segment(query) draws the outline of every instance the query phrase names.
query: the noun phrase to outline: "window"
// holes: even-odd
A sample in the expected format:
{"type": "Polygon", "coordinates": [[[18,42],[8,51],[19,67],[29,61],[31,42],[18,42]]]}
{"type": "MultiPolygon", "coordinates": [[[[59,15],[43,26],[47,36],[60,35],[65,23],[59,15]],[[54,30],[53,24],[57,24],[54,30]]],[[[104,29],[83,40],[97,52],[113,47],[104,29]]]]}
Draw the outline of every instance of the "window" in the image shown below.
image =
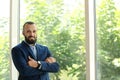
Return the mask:
{"type": "Polygon", "coordinates": [[[119,20],[120,14],[119,15],[120,9],[120,2],[119,2],[116,0],[97,0],[96,3],[96,14],[97,18],[96,21],[97,25],[96,23],[97,40],[97,57],[96,55],[97,59],[97,80],[120,80],[119,72],[120,68],[120,35],[119,37],[120,31],[120,18],[119,20]]]}
{"type": "Polygon", "coordinates": [[[10,0],[3,0],[5,1],[0,1],[0,12],[1,10],[0,15],[0,80],[9,80],[10,78],[10,58],[9,47],[10,49],[9,42],[9,17],[10,19],[9,12],[9,8],[10,0]]]}

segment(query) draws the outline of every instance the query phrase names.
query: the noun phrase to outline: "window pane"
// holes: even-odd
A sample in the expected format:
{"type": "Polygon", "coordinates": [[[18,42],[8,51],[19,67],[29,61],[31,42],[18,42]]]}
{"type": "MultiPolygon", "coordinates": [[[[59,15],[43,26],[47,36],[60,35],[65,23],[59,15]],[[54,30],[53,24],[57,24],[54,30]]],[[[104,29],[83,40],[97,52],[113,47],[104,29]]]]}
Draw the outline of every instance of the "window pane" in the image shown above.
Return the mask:
{"type": "Polygon", "coordinates": [[[97,14],[96,13],[97,17],[97,80],[120,80],[120,75],[119,77],[120,71],[120,34],[119,36],[120,32],[120,2],[117,0],[97,0],[96,3],[97,1],[96,5],[97,4],[96,10],[97,14]]]}
{"type": "MultiPolygon", "coordinates": [[[[65,80],[63,79],[70,80],[86,80],[86,71],[85,50],[85,23],[84,0],[30,0],[32,1],[26,0],[20,0],[21,2],[21,11],[20,9],[21,15],[21,29],[22,31],[22,26],[25,21],[29,21],[30,20],[35,22],[38,26],[38,43],[42,44],[43,45],[47,45],[50,49],[54,56],[60,64],[60,68],[61,68],[60,72],[55,74],[51,74],[51,80],[65,80]]],[[[23,40],[23,36],[21,34],[21,40],[23,40]]]]}
{"type": "Polygon", "coordinates": [[[9,5],[10,7],[9,3],[10,5],[10,0],[1,0],[0,3],[0,12],[1,10],[0,15],[0,80],[10,80],[10,57],[9,42],[9,5]]]}

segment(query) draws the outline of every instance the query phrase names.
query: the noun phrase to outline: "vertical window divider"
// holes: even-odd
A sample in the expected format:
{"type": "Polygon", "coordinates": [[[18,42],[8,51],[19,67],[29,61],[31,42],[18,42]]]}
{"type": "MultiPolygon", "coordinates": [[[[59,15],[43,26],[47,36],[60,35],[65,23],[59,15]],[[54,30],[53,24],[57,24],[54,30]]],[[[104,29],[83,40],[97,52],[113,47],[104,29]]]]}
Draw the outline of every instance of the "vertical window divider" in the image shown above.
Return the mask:
{"type": "Polygon", "coordinates": [[[19,24],[20,26],[19,22],[20,24],[20,0],[10,0],[10,32],[9,30],[10,34],[10,38],[9,36],[10,40],[10,75],[11,79],[9,80],[18,80],[18,73],[15,67],[14,66],[14,65],[11,58],[11,49],[16,45],[19,43],[20,37],[19,38],[20,34],[20,29],[19,24]]]}
{"type": "Polygon", "coordinates": [[[85,25],[86,39],[86,69],[87,67],[86,72],[86,80],[96,80],[96,61],[95,63],[96,59],[96,35],[95,37],[96,34],[96,30],[95,29],[96,25],[96,21],[95,23],[96,19],[96,15],[95,12],[96,14],[95,9],[95,0],[85,0],[85,25]]]}

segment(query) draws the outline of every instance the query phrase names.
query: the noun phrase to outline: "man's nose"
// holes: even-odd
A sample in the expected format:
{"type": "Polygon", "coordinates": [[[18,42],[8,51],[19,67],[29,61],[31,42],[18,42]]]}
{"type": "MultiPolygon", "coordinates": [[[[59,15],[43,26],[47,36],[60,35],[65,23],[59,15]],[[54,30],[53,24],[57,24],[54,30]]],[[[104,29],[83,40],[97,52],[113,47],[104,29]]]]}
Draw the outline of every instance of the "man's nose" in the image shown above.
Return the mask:
{"type": "Polygon", "coordinates": [[[34,36],[34,33],[32,32],[31,31],[30,36],[34,36]]]}

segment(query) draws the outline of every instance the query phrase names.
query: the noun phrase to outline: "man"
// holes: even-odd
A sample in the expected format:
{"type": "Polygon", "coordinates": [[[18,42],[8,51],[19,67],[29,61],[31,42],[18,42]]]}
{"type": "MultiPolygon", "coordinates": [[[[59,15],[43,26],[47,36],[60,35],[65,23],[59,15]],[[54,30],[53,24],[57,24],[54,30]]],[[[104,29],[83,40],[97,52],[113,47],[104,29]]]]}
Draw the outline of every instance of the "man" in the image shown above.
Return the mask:
{"type": "Polygon", "coordinates": [[[37,39],[37,28],[34,22],[28,21],[30,22],[26,22],[23,26],[23,33],[25,40],[21,42],[21,43],[16,46],[12,48],[12,58],[15,66],[19,73],[19,77],[18,80],[49,80],[49,74],[47,73],[52,72],[58,72],[59,70],[59,66],[55,59],[56,58],[53,58],[48,48],[47,47],[36,43],[37,39]]]}

